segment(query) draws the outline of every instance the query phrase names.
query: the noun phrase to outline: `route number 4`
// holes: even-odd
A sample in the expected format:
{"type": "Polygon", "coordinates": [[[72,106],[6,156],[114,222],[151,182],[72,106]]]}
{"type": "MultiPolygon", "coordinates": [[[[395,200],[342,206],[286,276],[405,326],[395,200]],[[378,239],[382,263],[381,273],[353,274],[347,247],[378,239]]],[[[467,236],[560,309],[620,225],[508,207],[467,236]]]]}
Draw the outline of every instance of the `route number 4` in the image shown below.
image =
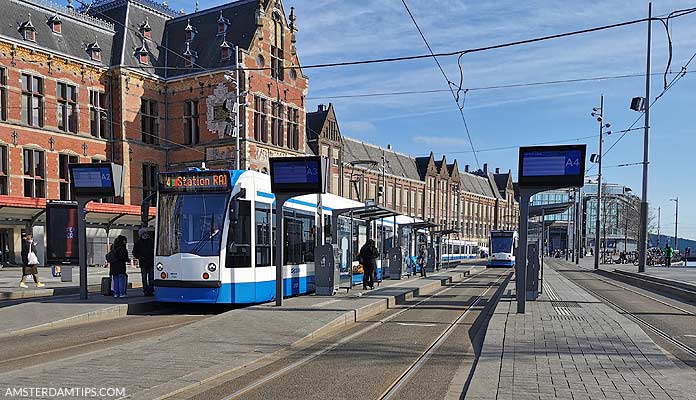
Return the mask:
{"type": "Polygon", "coordinates": [[[575,161],[572,160],[574,159],[568,158],[566,162],[566,167],[578,167],[580,166],[580,162],[579,159],[575,159],[575,161]]]}

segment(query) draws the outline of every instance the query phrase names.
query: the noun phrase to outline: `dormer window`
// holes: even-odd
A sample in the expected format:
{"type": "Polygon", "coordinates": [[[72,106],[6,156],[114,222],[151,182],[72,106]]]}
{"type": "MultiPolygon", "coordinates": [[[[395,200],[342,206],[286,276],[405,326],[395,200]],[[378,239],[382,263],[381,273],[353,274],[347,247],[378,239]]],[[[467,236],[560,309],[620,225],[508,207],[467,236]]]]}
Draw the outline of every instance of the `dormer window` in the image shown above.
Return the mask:
{"type": "Polygon", "coordinates": [[[20,33],[21,33],[24,40],[35,42],[36,38],[36,30],[32,23],[31,18],[31,14],[29,14],[29,19],[21,24],[19,28],[20,33]]]}
{"type": "Polygon", "coordinates": [[[54,14],[53,16],[48,19],[47,23],[51,29],[53,33],[57,34],[61,34],[62,32],[62,22],[57,14],[54,14]]]}
{"type": "Polygon", "coordinates": [[[197,52],[190,49],[190,42],[186,42],[186,49],[182,54],[185,60],[185,67],[189,68],[193,67],[194,64],[197,57],[197,52]]]}
{"type": "Polygon", "coordinates": [[[218,25],[217,33],[220,35],[225,34],[230,23],[228,19],[223,16],[222,10],[221,9],[220,15],[217,21],[218,25]]]}
{"type": "Polygon", "coordinates": [[[143,42],[143,45],[139,48],[135,50],[135,55],[138,60],[140,64],[149,64],[149,53],[147,48],[145,44],[143,42]]]}
{"type": "Polygon", "coordinates": [[[152,28],[149,24],[149,21],[146,17],[146,20],[140,25],[139,29],[142,36],[146,39],[151,39],[151,32],[152,28]]]}
{"type": "Polygon", "coordinates": [[[187,20],[187,25],[185,29],[185,41],[189,42],[193,40],[196,34],[197,30],[190,23],[190,19],[187,20]]]}
{"type": "Polygon", "coordinates": [[[223,41],[219,46],[220,50],[220,56],[221,60],[229,60],[231,57],[231,47],[228,42],[224,38],[223,41]]]}
{"type": "Polygon", "coordinates": [[[86,49],[90,56],[91,60],[101,62],[101,49],[96,39],[96,37],[94,42],[89,44],[86,49]]]}

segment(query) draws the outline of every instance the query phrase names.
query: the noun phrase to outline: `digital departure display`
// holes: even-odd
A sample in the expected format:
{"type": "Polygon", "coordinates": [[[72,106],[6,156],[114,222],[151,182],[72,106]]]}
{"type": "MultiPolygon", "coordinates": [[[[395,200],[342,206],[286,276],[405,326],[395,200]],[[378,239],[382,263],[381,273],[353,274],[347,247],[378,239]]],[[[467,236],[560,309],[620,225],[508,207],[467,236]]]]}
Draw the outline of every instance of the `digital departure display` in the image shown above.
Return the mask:
{"type": "Polygon", "coordinates": [[[76,188],[109,188],[113,186],[111,167],[107,165],[102,167],[78,168],[74,169],[73,174],[73,183],[76,188]]]}
{"type": "Polygon", "coordinates": [[[323,193],[323,174],[322,161],[321,157],[315,156],[308,157],[290,157],[270,158],[270,165],[271,185],[273,193],[323,193]]]}
{"type": "Polygon", "coordinates": [[[567,175],[578,175],[580,172],[580,165],[581,151],[577,150],[564,151],[530,152],[525,153],[523,160],[523,171],[525,176],[545,176],[550,175],[554,176],[567,175]]]}
{"type": "Polygon", "coordinates": [[[586,145],[540,146],[528,147],[521,147],[519,157],[519,186],[524,187],[579,187],[583,186],[585,166],[586,145]]]}
{"type": "Polygon", "coordinates": [[[170,192],[181,191],[187,192],[204,191],[217,191],[230,189],[230,177],[228,172],[224,171],[186,171],[188,172],[168,173],[163,173],[159,174],[160,191],[170,192]]]}
{"type": "Polygon", "coordinates": [[[121,166],[110,163],[90,163],[88,164],[70,164],[69,167],[71,178],[71,184],[74,190],[74,194],[78,196],[118,196],[122,195],[122,185],[121,166]]]}

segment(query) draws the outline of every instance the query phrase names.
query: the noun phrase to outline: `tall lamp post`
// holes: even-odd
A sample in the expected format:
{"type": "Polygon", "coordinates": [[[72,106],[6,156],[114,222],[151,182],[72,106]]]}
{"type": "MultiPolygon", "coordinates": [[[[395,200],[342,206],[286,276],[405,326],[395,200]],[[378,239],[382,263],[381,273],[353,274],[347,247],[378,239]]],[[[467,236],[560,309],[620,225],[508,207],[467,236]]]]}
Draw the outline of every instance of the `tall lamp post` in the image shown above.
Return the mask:
{"type": "Polygon", "coordinates": [[[600,98],[600,108],[593,108],[592,116],[597,118],[599,125],[599,154],[592,154],[590,161],[598,164],[597,197],[597,205],[595,225],[595,234],[594,269],[599,269],[600,257],[599,259],[600,248],[599,237],[601,212],[602,206],[602,166],[604,133],[603,130],[612,126],[608,123],[604,124],[603,115],[603,94],[600,98]]]}
{"type": "Polygon", "coordinates": [[[679,201],[678,196],[675,198],[669,200],[675,202],[675,223],[674,244],[674,249],[676,250],[680,249],[678,247],[678,221],[679,201]]]}

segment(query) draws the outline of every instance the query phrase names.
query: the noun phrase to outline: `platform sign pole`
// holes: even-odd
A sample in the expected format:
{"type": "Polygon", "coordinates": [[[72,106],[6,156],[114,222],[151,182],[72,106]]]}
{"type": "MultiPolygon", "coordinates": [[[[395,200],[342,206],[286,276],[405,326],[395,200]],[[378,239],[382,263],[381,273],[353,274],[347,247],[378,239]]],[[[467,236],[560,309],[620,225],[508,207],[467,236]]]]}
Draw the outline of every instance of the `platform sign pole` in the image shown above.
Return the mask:
{"type": "Polygon", "coordinates": [[[80,290],[80,299],[88,299],[87,245],[86,224],[86,204],[98,197],[116,197],[123,196],[123,171],[122,166],[112,163],[92,163],[90,164],[69,164],[69,169],[71,180],[71,188],[76,197],[78,205],[77,212],[77,225],[79,246],[80,290]]]}
{"type": "MultiPolygon", "coordinates": [[[[519,244],[516,271],[516,296],[518,313],[525,313],[525,303],[528,296],[532,301],[538,295],[538,291],[534,287],[528,294],[527,289],[528,280],[528,241],[529,209],[531,198],[535,194],[545,191],[566,188],[581,188],[584,182],[586,145],[576,145],[542,146],[520,147],[518,177],[520,192],[520,229],[519,244]]],[[[542,213],[541,245],[540,249],[543,258],[544,244],[544,218],[542,213]]],[[[529,277],[532,281],[531,285],[538,286],[539,276],[529,277]]],[[[535,267],[531,271],[538,275],[535,267]]]]}
{"type": "Polygon", "coordinates": [[[529,209],[530,198],[534,193],[524,189],[520,189],[520,216],[519,224],[520,228],[519,237],[519,243],[515,273],[516,287],[516,291],[517,313],[525,313],[526,291],[526,282],[528,242],[528,231],[529,209]]]}
{"type": "Polygon", "coordinates": [[[276,306],[282,306],[283,302],[284,289],[283,272],[284,246],[285,236],[284,228],[285,230],[285,224],[283,216],[283,207],[285,203],[290,197],[285,195],[276,195],[276,204],[275,208],[276,212],[276,234],[275,255],[276,277],[276,306]]]}
{"type": "Polygon", "coordinates": [[[282,306],[284,293],[283,270],[285,235],[284,229],[283,206],[290,198],[303,195],[326,193],[326,187],[327,159],[317,156],[307,157],[273,157],[269,159],[271,186],[271,191],[275,195],[276,227],[275,261],[276,271],[276,306],[282,306]]]}
{"type": "Polygon", "coordinates": [[[80,286],[79,293],[80,291],[80,299],[87,299],[88,297],[87,249],[85,211],[86,204],[92,199],[79,196],[77,199],[78,206],[77,207],[77,231],[79,251],[79,266],[80,276],[79,280],[80,286]]]}

